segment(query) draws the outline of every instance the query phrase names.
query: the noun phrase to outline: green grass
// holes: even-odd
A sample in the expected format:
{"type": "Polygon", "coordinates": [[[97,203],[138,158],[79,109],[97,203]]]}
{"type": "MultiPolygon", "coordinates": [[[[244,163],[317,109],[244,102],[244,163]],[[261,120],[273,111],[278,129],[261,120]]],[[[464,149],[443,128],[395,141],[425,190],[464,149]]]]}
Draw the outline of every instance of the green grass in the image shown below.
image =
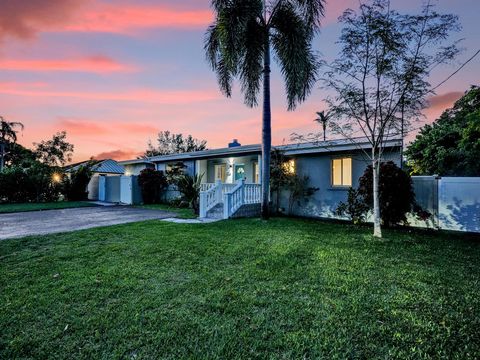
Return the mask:
{"type": "Polygon", "coordinates": [[[273,219],[265,223],[255,218],[206,224],[177,224],[153,221],[87,230],[64,234],[0,241],[0,358],[131,359],[254,359],[339,359],[480,358],[480,243],[477,238],[453,234],[433,234],[386,230],[384,240],[375,240],[369,235],[372,229],[297,219],[273,219]]]}
{"type": "Polygon", "coordinates": [[[29,203],[7,204],[0,204],[0,213],[25,212],[29,211],[48,210],[57,209],[74,208],[92,206],[96,206],[93,204],[88,202],[78,201],[73,201],[69,202],[65,201],[60,201],[58,202],[36,203],[29,203]]]}
{"type": "Polygon", "coordinates": [[[147,205],[144,205],[136,206],[141,208],[157,210],[162,210],[174,213],[176,214],[178,218],[185,219],[193,219],[199,217],[194,213],[193,209],[187,208],[180,208],[176,207],[166,204],[151,204],[147,205]]]}

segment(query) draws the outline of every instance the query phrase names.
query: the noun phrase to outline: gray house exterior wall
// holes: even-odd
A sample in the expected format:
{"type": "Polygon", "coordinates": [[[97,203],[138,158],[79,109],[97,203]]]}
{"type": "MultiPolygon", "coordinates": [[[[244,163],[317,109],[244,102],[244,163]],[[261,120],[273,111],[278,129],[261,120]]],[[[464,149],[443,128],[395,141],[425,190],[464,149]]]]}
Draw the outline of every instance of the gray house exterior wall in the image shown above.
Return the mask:
{"type": "Polygon", "coordinates": [[[137,163],[139,164],[129,164],[123,165],[125,169],[125,174],[128,175],[139,175],[141,171],[147,168],[155,168],[155,166],[151,164],[137,163]]]}
{"type": "Polygon", "coordinates": [[[181,163],[185,166],[184,171],[184,173],[189,175],[191,176],[195,175],[195,161],[193,160],[189,160],[185,161],[175,161],[157,162],[156,165],[156,170],[165,172],[167,168],[168,164],[176,164],[181,163]]]}
{"type": "MultiPolygon", "coordinates": [[[[309,176],[309,186],[320,189],[307,199],[301,199],[295,203],[292,209],[292,215],[308,217],[331,218],[339,218],[335,215],[335,211],[339,204],[347,200],[348,187],[332,187],[332,160],[341,157],[352,157],[352,187],[358,187],[359,179],[363,174],[367,166],[371,164],[361,150],[346,152],[336,152],[314,155],[298,155],[294,157],[296,173],[300,176],[309,176]]],[[[400,154],[399,149],[390,149],[385,155],[383,161],[393,161],[400,166],[400,154]]],[[[283,191],[280,197],[280,206],[284,212],[288,212],[289,206],[289,192],[283,191]]]]}

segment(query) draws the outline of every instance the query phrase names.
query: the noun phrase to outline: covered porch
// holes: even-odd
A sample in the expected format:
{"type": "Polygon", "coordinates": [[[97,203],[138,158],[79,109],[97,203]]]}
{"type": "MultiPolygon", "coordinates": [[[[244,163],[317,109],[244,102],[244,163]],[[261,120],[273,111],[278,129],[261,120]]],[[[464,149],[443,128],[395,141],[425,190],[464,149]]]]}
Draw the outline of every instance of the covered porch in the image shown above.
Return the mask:
{"type": "Polygon", "coordinates": [[[202,180],[200,198],[200,218],[215,217],[226,219],[230,218],[243,207],[260,203],[261,185],[261,173],[260,168],[261,160],[261,156],[256,154],[231,157],[220,157],[208,159],[197,160],[195,166],[196,170],[196,174],[202,176],[202,180]]]}
{"type": "Polygon", "coordinates": [[[247,184],[261,184],[261,173],[260,169],[261,163],[261,155],[256,155],[251,155],[232,157],[223,157],[208,159],[196,160],[196,174],[202,176],[202,188],[206,189],[210,187],[206,184],[214,184],[219,181],[223,184],[237,184],[241,179],[247,184]]]}

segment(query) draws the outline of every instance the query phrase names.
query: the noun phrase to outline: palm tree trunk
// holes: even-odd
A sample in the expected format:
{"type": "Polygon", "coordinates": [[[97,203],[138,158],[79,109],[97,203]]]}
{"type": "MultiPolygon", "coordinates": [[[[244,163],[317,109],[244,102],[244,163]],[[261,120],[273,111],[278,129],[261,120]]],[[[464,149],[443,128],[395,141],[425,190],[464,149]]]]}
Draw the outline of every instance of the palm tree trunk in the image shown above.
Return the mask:
{"type": "Polygon", "coordinates": [[[262,189],[261,212],[262,219],[269,219],[269,203],[270,181],[270,168],[271,146],[271,114],[270,91],[270,43],[269,32],[267,29],[264,48],[263,93],[264,97],[263,102],[262,137],[262,189]]]}

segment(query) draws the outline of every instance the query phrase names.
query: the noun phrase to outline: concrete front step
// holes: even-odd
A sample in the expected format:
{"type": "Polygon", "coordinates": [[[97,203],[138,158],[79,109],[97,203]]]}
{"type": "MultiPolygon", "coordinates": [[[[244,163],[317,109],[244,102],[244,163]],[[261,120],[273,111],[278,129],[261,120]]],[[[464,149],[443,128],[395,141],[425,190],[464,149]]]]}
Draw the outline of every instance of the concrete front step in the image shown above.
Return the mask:
{"type": "Polygon", "coordinates": [[[223,219],[223,212],[224,206],[223,208],[223,203],[219,203],[207,212],[207,214],[206,218],[213,219],[223,219]]]}
{"type": "MultiPolygon", "coordinates": [[[[259,203],[257,204],[245,204],[240,207],[230,218],[252,217],[256,217],[260,215],[260,209],[261,207],[259,203]]],[[[220,203],[208,211],[206,218],[209,219],[223,219],[224,209],[223,203],[220,203]]]]}

